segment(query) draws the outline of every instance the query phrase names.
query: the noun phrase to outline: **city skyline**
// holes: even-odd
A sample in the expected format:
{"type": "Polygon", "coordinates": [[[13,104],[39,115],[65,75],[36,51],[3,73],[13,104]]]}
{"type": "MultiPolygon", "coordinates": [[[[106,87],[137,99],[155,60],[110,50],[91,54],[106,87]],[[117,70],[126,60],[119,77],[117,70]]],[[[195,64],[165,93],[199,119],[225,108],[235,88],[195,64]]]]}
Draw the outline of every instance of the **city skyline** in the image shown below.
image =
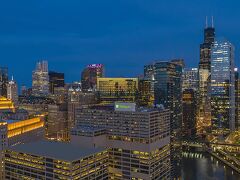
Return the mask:
{"type": "Polygon", "coordinates": [[[3,27],[0,31],[0,35],[2,39],[0,46],[2,50],[1,57],[1,66],[7,66],[9,69],[9,76],[14,75],[20,87],[23,84],[30,86],[31,82],[31,74],[37,61],[46,60],[49,62],[49,70],[64,72],[66,73],[66,81],[71,82],[76,80],[80,80],[80,73],[87,64],[96,63],[103,63],[106,67],[106,76],[136,77],[138,75],[143,73],[142,69],[144,65],[152,62],[155,60],[165,60],[177,58],[183,58],[188,67],[197,67],[199,60],[199,45],[202,41],[203,28],[205,27],[205,16],[209,16],[209,24],[211,20],[211,16],[214,16],[214,25],[216,28],[216,37],[223,36],[230,40],[236,46],[236,65],[239,65],[239,44],[238,37],[240,37],[239,31],[240,27],[237,23],[238,16],[235,16],[237,11],[238,3],[229,4],[227,0],[219,2],[215,1],[208,2],[208,7],[202,8],[206,3],[199,1],[195,3],[189,1],[183,6],[181,2],[170,3],[157,2],[149,3],[145,3],[137,1],[129,2],[126,1],[113,3],[109,1],[105,1],[101,3],[77,2],[73,1],[72,3],[59,2],[59,3],[32,2],[27,5],[17,3],[12,6],[14,13],[10,14],[6,11],[10,5],[4,1],[5,8],[1,12],[1,17],[0,21],[3,27]],[[85,17],[86,12],[84,8],[90,9],[94,12],[85,17]],[[112,15],[112,18],[108,18],[108,13],[112,15]],[[16,7],[22,7],[20,12],[16,7]],[[99,14],[99,18],[95,17],[99,14]],[[27,62],[28,66],[24,66],[27,62]]]}

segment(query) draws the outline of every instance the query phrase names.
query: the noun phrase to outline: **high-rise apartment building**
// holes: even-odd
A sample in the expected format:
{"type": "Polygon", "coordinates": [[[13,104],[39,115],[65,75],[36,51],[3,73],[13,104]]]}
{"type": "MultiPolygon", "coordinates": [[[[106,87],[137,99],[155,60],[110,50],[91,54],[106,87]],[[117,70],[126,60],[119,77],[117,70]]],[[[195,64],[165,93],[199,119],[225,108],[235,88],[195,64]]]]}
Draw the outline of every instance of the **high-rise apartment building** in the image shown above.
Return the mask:
{"type": "Polygon", "coordinates": [[[221,129],[234,131],[235,127],[235,76],[234,67],[235,69],[234,62],[234,46],[228,41],[224,39],[217,39],[214,43],[212,47],[211,56],[211,105],[212,113],[211,111],[212,119],[212,128],[216,130],[221,129]]]}
{"type": "Polygon", "coordinates": [[[0,96],[8,97],[7,96],[7,92],[8,76],[8,68],[6,67],[0,67],[0,96]]]}
{"type": "Polygon", "coordinates": [[[82,72],[81,77],[82,89],[84,92],[94,89],[96,89],[97,83],[97,79],[103,77],[104,77],[104,65],[102,64],[89,64],[82,72]]]}
{"type": "Polygon", "coordinates": [[[97,90],[99,97],[100,102],[103,103],[113,103],[117,101],[124,102],[135,102],[136,100],[138,88],[138,79],[136,78],[98,78],[97,81],[97,90]]]}
{"type": "Polygon", "coordinates": [[[170,111],[166,109],[156,108],[147,109],[145,108],[136,108],[134,103],[115,103],[115,109],[108,109],[102,110],[77,108],[76,120],[78,129],[73,130],[72,135],[75,137],[72,137],[75,142],[84,142],[85,145],[92,143],[92,147],[99,146],[108,147],[109,155],[109,179],[119,180],[124,179],[170,179],[170,111]]]}
{"type": "Polygon", "coordinates": [[[215,29],[213,25],[213,19],[212,21],[212,25],[210,28],[207,23],[207,18],[206,21],[206,27],[204,30],[204,41],[200,46],[200,58],[198,75],[199,79],[198,96],[199,96],[198,101],[197,123],[197,132],[200,136],[203,132],[204,134],[205,129],[211,126],[211,112],[210,93],[209,91],[210,89],[211,59],[211,47],[214,42],[215,36],[215,29]]]}
{"type": "Polygon", "coordinates": [[[15,105],[18,103],[18,87],[16,81],[14,81],[13,76],[11,80],[11,81],[8,82],[7,87],[7,98],[13,101],[15,105]]]}
{"type": "Polygon", "coordinates": [[[63,88],[65,86],[64,73],[57,72],[51,71],[50,71],[48,75],[49,75],[49,92],[52,94],[56,93],[55,92],[55,88],[59,88],[61,87],[63,88]]]}
{"type": "Polygon", "coordinates": [[[35,96],[47,96],[49,93],[49,82],[48,67],[48,63],[47,61],[37,62],[36,69],[33,71],[32,76],[32,94],[35,96]]]}

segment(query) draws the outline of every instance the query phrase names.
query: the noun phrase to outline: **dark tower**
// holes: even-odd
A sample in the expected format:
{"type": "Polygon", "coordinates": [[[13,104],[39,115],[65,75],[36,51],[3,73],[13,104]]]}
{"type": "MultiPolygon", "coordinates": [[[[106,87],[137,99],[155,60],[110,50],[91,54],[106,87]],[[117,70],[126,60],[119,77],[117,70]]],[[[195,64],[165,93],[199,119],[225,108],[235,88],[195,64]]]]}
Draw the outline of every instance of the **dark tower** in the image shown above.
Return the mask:
{"type": "Polygon", "coordinates": [[[210,126],[211,120],[210,98],[209,93],[210,78],[211,68],[211,47],[214,42],[215,38],[215,30],[213,22],[213,16],[212,19],[212,24],[209,28],[207,18],[206,16],[206,26],[204,30],[204,41],[200,46],[200,53],[199,72],[199,76],[198,74],[199,80],[199,91],[198,93],[199,97],[198,102],[197,123],[197,132],[199,135],[203,133],[203,131],[206,125],[206,127],[210,126]]]}
{"type": "Polygon", "coordinates": [[[8,97],[7,96],[7,92],[8,76],[8,68],[6,67],[0,67],[0,96],[8,97]]]}

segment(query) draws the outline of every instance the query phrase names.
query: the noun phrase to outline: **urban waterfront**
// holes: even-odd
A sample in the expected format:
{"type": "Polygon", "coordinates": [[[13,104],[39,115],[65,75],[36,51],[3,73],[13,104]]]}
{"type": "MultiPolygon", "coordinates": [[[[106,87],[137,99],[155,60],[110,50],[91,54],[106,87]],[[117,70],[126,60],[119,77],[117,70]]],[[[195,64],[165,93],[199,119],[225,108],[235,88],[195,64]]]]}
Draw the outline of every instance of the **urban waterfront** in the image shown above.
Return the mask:
{"type": "Polygon", "coordinates": [[[239,180],[240,178],[240,174],[234,171],[229,167],[225,165],[221,162],[209,154],[205,152],[199,152],[195,150],[191,150],[189,151],[185,151],[183,152],[182,163],[182,179],[185,180],[239,180]]]}

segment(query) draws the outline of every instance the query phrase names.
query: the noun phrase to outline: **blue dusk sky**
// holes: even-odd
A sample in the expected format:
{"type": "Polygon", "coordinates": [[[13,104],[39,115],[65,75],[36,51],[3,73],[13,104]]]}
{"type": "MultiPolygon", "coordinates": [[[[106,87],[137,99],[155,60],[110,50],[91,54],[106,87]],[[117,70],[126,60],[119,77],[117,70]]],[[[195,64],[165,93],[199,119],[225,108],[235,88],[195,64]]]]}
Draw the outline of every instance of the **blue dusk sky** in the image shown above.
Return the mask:
{"type": "Polygon", "coordinates": [[[174,58],[182,58],[185,60],[187,67],[196,67],[199,61],[199,45],[203,40],[203,30],[205,26],[205,17],[209,15],[209,22],[211,16],[214,15],[214,24],[217,36],[226,38],[234,44],[236,49],[235,58],[237,65],[239,60],[240,34],[240,25],[239,21],[240,17],[240,1],[236,0],[7,0],[0,2],[0,66],[7,66],[9,69],[9,76],[14,75],[19,85],[31,85],[31,74],[36,62],[43,59],[49,61],[49,69],[66,73],[65,74],[67,82],[75,81],[80,79],[80,72],[87,64],[94,63],[101,63],[105,65],[107,76],[133,77],[143,73],[143,66],[156,60],[166,60],[174,58]]]}

